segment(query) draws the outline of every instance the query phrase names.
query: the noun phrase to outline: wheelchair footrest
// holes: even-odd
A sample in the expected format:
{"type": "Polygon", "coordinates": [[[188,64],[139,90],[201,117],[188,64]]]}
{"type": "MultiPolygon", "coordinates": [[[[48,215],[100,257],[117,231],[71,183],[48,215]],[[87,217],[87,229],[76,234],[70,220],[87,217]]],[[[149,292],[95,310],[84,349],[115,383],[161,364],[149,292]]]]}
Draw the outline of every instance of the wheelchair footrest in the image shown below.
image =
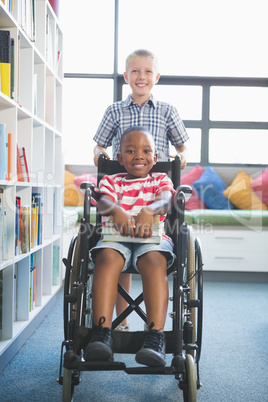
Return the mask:
{"type": "Polygon", "coordinates": [[[85,371],[124,371],[128,374],[145,374],[143,375],[156,374],[165,375],[178,374],[178,370],[176,370],[174,366],[156,367],[143,367],[145,366],[127,367],[123,362],[97,361],[85,361],[71,360],[69,361],[65,359],[64,363],[64,367],[71,370],[76,370],[80,372],[85,371]]]}
{"type": "MultiPolygon", "coordinates": [[[[113,331],[113,352],[117,353],[136,354],[143,345],[145,338],[146,332],[142,331],[131,332],[113,331]]],[[[165,331],[166,339],[167,343],[166,348],[166,353],[173,353],[177,354],[181,353],[182,347],[182,331],[178,330],[172,331],[165,331]]],[[[91,329],[83,327],[78,327],[75,332],[75,336],[74,347],[73,349],[76,354],[79,354],[80,350],[84,349],[89,341],[92,333],[91,329]]]]}

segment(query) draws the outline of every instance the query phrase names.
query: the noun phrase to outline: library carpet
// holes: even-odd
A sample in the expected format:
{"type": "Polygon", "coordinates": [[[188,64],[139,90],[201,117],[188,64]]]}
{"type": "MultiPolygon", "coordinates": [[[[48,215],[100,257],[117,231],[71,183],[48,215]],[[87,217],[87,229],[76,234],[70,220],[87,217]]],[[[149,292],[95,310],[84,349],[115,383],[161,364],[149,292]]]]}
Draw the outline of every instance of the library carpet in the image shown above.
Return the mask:
{"type": "MultiPolygon", "coordinates": [[[[197,394],[199,402],[263,402],[268,400],[268,283],[240,283],[204,281],[204,321],[202,354],[200,362],[200,377],[203,385],[197,394]]],[[[62,300],[63,296],[61,290],[55,297],[56,301],[50,312],[35,332],[0,375],[0,401],[55,402],[61,401],[62,388],[56,381],[59,371],[60,349],[63,336],[62,300]]],[[[82,374],[82,380],[79,386],[75,387],[74,401],[115,402],[166,401],[183,401],[182,391],[178,389],[177,382],[173,376],[131,376],[121,372],[88,372],[82,374]]],[[[142,323],[133,313],[130,317],[130,327],[140,329],[142,323]]],[[[138,293],[141,285],[139,279],[133,279],[132,294],[138,293]]],[[[129,365],[134,363],[134,356],[118,356],[129,365]]],[[[167,355],[167,361],[170,362],[171,356],[167,355]]],[[[171,324],[167,319],[167,328],[171,324]]]]}

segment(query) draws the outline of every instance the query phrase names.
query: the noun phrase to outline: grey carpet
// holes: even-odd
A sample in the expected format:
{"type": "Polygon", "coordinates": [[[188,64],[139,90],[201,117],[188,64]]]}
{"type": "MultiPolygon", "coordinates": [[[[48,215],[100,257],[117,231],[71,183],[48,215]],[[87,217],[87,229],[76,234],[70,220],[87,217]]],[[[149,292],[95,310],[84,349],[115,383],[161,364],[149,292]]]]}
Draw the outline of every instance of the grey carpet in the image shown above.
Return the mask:
{"type": "MultiPolygon", "coordinates": [[[[200,364],[200,375],[203,386],[198,392],[198,402],[268,402],[268,284],[248,283],[206,282],[204,284],[204,317],[203,346],[200,364]]],[[[62,292],[56,296],[56,303],[48,315],[33,335],[0,375],[0,400],[13,402],[20,401],[57,402],[61,400],[62,387],[55,381],[58,376],[61,341],[63,337],[62,292]]],[[[178,389],[177,382],[173,376],[131,376],[121,372],[88,372],[82,374],[82,383],[75,388],[75,396],[74,401],[115,402],[126,401],[130,402],[145,401],[183,401],[182,391],[178,389]]],[[[131,326],[141,327],[142,323],[132,315],[130,322],[131,326]]],[[[134,356],[119,356],[129,365],[134,363],[134,356]]],[[[133,294],[139,291],[140,282],[134,279],[132,289],[133,294]]],[[[167,320],[167,328],[171,324],[167,320]]]]}

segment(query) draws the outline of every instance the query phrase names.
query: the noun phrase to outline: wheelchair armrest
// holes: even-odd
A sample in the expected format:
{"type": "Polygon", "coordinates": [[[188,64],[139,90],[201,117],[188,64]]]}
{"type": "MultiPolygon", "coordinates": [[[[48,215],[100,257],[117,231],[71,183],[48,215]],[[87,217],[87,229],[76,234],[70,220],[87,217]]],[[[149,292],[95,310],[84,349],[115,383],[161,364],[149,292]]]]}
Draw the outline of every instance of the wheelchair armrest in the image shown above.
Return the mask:
{"type": "Polygon", "coordinates": [[[185,198],[185,201],[188,201],[190,198],[192,194],[192,190],[191,186],[187,185],[180,185],[179,187],[178,185],[177,192],[179,193],[183,193],[185,198]]]}
{"type": "Polygon", "coordinates": [[[100,197],[99,189],[96,187],[94,183],[88,182],[82,182],[79,187],[81,188],[79,189],[86,191],[84,190],[89,189],[90,191],[91,196],[93,197],[95,201],[98,201],[100,197]]]}

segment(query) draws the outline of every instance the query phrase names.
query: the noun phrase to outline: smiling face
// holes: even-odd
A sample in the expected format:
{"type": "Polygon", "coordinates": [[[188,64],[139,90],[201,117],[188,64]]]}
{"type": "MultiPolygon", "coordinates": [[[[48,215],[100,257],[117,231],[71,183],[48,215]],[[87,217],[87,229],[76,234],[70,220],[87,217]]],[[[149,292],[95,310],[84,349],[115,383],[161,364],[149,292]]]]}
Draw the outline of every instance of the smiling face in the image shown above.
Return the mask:
{"type": "Polygon", "coordinates": [[[148,133],[143,131],[135,130],[130,132],[123,136],[121,143],[121,153],[117,155],[119,163],[124,166],[128,173],[126,177],[127,179],[147,177],[148,173],[157,160],[157,154],[155,154],[155,150],[154,143],[152,136],[148,133]]]}
{"type": "Polygon", "coordinates": [[[141,105],[149,99],[153,86],[157,83],[160,77],[160,73],[157,73],[153,58],[149,56],[133,56],[128,62],[126,70],[124,74],[125,80],[130,86],[132,90],[132,97],[134,101],[141,105]]]}

